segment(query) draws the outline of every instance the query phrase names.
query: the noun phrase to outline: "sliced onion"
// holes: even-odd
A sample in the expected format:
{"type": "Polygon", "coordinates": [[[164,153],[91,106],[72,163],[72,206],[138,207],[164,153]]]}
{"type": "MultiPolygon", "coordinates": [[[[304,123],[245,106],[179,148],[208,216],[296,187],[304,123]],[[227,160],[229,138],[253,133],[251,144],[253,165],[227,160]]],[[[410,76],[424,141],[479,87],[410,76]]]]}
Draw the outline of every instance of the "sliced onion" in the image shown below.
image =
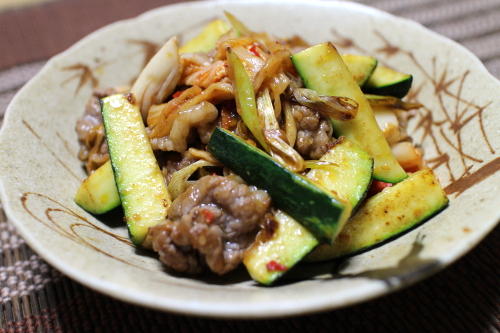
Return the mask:
{"type": "Polygon", "coordinates": [[[151,137],[157,138],[169,135],[171,131],[175,121],[179,116],[182,111],[193,107],[205,101],[212,103],[218,103],[222,101],[228,100],[233,98],[233,93],[231,84],[223,82],[218,82],[213,84],[212,84],[206,89],[202,91],[199,87],[195,86],[189,88],[183,91],[181,95],[171,100],[162,107],[157,109],[156,107],[151,108],[150,115],[148,115],[148,125],[152,128],[151,137]]]}
{"type": "Polygon", "coordinates": [[[219,163],[208,151],[194,148],[189,148],[187,152],[187,155],[196,159],[204,160],[213,164],[216,165],[219,163]]]}
{"type": "Polygon", "coordinates": [[[177,197],[182,193],[188,188],[190,182],[188,180],[197,170],[203,167],[210,166],[216,166],[216,164],[203,160],[199,160],[173,173],[168,186],[168,190],[173,200],[177,197]]]}
{"type": "Polygon", "coordinates": [[[266,65],[266,61],[260,57],[256,56],[251,52],[249,51],[247,47],[239,46],[231,47],[231,51],[238,56],[251,80],[254,81],[259,72],[261,72],[265,65],[266,65]]]}
{"type": "Polygon", "coordinates": [[[257,101],[257,108],[260,116],[264,121],[264,137],[270,148],[269,154],[282,164],[295,172],[301,172],[304,168],[304,161],[301,155],[284,140],[276,118],[271,98],[268,89],[265,89],[263,93],[258,96],[257,101]]]}
{"type": "Polygon", "coordinates": [[[385,96],[366,94],[365,96],[369,102],[372,107],[389,107],[403,110],[407,111],[412,109],[416,109],[422,107],[422,104],[418,103],[413,103],[402,101],[401,99],[391,96],[385,96]]]}
{"type": "Polygon", "coordinates": [[[295,120],[293,116],[292,107],[289,101],[285,100],[284,106],[285,124],[285,134],[287,138],[288,144],[292,147],[294,147],[296,141],[297,135],[297,126],[295,120]]]}
{"type": "Polygon", "coordinates": [[[259,90],[264,81],[274,79],[278,79],[277,83],[279,86],[280,81],[285,81],[286,85],[283,90],[284,91],[288,85],[288,79],[285,75],[284,79],[279,77],[280,73],[282,74],[283,68],[285,66],[286,62],[290,62],[290,53],[287,49],[283,49],[271,54],[264,64],[259,70],[254,77],[253,85],[256,92],[259,90]]]}
{"type": "Polygon", "coordinates": [[[276,118],[279,119],[281,115],[282,109],[281,100],[281,96],[285,91],[288,87],[290,83],[290,79],[282,72],[281,72],[270,80],[269,87],[271,94],[275,111],[276,118]]]}
{"type": "Polygon", "coordinates": [[[143,119],[146,119],[150,106],[154,104],[159,104],[163,102],[165,98],[173,92],[181,76],[182,68],[178,52],[178,42],[176,37],[171,37],[151,59],[141,72],[130,91],[133,95],[140,108],[143,119]]]}
{"type": "Polygon", "coordinates": [[[332,118],[338,120],[350,120],[355,118],[358,110],[358,102],[346,97],[326,96],[319,95],[316,91],[304,88],[293,89],[293,96],[298,103],[311,108],[317,111],[325,117],[328,118],[332,118]]]}

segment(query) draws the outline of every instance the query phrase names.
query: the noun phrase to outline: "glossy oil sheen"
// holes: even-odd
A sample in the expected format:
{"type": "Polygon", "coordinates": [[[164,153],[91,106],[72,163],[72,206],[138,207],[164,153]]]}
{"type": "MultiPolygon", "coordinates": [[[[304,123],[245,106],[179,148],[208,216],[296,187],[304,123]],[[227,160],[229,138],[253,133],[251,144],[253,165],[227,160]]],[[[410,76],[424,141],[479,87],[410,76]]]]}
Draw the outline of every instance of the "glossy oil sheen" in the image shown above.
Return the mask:
{"type": "MultiPolygon", "coordinates": [[[[256,242],[245,252],[244,264],[252,278],[263,284],[270,284],[280,277],[306,256],[318,243],[314,236],[298,222],[279,210],[275,215],[276,230],[270,238],[258,237],[256,242]],[[286,269],[281,271],[268,270],[267,265],[271,260],[283,264],[286,269]]],[[[319,169],[313,169],[307,173],[306,178],[330,192],[348,201],[355,208],[363,198],[371,182],[373,167],[373,159],[365,152],[344,137],[319,160],[325,164],[319,169]]]]}
{"type": "Polygon", "coordinates": [[[448,198],[431,170],[425,169],[412,174],[406,180],[386,189],[367,200],[357,213],[348,221],[332,246],[321,245],[307,258],[314,261],[330,259],[359,252],[372,247],[392,237],[401,233],[432,216],[448,205],[448,198]]]}
{"type": "Polygon", "coordinates": [[[311,47],[292,56],[293,62],[303,80],[306,87],[315,90],[320,94],[331,96],[342,96],[354,99],[358,104],[358,112],[355,119],[348,121],[332,120],[336,134],[345,136],[368,152],[374,159],[374,177],[380,180],[393,183],[399,182],[407,176],[392,154],[391,150],[376,122],[371,108],[366,98],[348,70],[341,57],[333,45],[328,42],[311,47]]]}
{"type": "Polygon", "coordinates": [[[317,239],[303,226],[298,222],[283,212],[278,210],[274,217],[276,225],[276,229],[269,239],[260,239],[259,237],[245,253],[243,262],[249,273],[252,278],[260,283],[267,285],[274,282],[296,264],[313,249],[318,245],[317,239]],[[268,265],[272,260],[284,266],[287,269],[281,270],[270,270],[268,265]]]}
{"type": "Polygon", "coordinates": [[[267,190],[273,201],[274,206],[282,210],[300,222],[314,234],[319,239],[325,242],[331,242],[339,232],[341,227],[350,214],[350,205],[335,195],[320,188],[304,177],[293,172],[282,166],[261,150],[248,144],[234,134],[220,128],[215,128],[207,148],[218,160],[231,169],[247,182],[260,188],[267,190]]]}
{"type": "Polygon", "coordinates": [[[84,209],[89,212],[95,214],[102,214],[110,211],[119,206],[121,202],[114,178],[111,162],[108,161],[96,170],[82,182],[75,196],[75,202],[84,209]]]}
{"type": "Polygon", "coordinates": [[[149,142],[140,112],[137,106],[129,102],[124,95],[113,95],[103,99],[103,117],[110,156],[113,167],[116,182],[124,210],[126,221],[134,244],[141,244],[146,236],[149,227],[153,226],[164,220],[170,203],[170,199],[165,182],[149,142]]]}

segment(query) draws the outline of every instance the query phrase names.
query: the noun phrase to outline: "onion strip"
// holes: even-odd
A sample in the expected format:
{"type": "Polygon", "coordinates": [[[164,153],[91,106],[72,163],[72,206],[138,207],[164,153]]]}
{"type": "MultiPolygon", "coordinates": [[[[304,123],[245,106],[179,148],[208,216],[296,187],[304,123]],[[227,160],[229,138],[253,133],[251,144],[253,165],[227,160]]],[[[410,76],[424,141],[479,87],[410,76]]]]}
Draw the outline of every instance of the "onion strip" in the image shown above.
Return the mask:
{"type": "Polygon", "coordinates": [[[304,168],[304,161],[301,155],[294,149],[283,139],[283,135],[279,127],[279,125],[276,119],[272,102],[268,88],[263,93],[258,96],[257,101],[257,108],[259,115],[264,121],[264,136],[269,146],[270,150],[268,151],[273,158],[290,169],[295,172],[301,172],[304,168]]]}
{"type": "Polygon", "coordinates": [[[418,103],[405,102],[398,98],[391,96],[383,96],[377,95],[365,94],[365,96],[372,107],[390,107],[395,109],[399,109],[407,111],[412,109],[416,109],[422,107],[422,104],[418,103]]]}
{"type": "Polygon", "coordinates": [[[130,91],[134,97],[140,108],[143,119],[147,119],[147,114],[151,105],[162,103],[165,98],[173,92],[181,76],[182,71],[182,67],[178,53],[178,42],[176,37],[172,37],[166,42],[158,52],[154,55],[141,72],[130,91]]]}
{"type": "Polygon", "coordinates": [[[297,135],[297,125],[293,116],[292,108],[291,105],[289,101],[285,100],[284,106],[285,126],[285,134],[287,138],[288,144],[292,147],[294,147],[296,141],[297,135]]]}
{"type": "Polygon", "coordinates": [[[354,100],[346,97],[326,96],[320,95],[314,90],[302,88],[293,89],[293,96],[298,103],[317,111],[325,117],[328,118],[345,121],[354,119],[357,114],[358,108],[358,103],[354,100]]]}
{"type": "Polygon", "coordinates": [[[216,166],[216,164],[203,160],[199,160],[173,173],[168,186],[168,190],[173,200],[177,197],[187,189],[190,183],[188,180],[197,170],[203,167],[210,166],[216,166]]]}

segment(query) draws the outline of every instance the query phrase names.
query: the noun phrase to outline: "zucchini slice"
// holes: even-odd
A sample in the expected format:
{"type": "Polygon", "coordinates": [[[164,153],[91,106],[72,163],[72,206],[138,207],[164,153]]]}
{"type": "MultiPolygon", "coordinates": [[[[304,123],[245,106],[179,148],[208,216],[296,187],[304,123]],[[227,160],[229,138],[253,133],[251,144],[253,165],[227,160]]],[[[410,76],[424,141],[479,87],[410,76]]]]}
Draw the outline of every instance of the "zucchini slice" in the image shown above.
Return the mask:
{"type": "Polygon", "coordinates": [[[93,214],[104,214],[119,206],[121,202],[116,186],[116,185],[110,160],[97,169],[83,181],[76,193],[74,200],[80,207],[93,214]]]}
{"type": "Polygon", "coordinates": [[[208,150],[221,162],[235,172],[247,182],[260,188],[267,190],[273,201],[273,205],[301,223],[321,241],[331,243],[338,233],[349,216],[351,211],[349,203],[339,198],[333,193],[319,187],[303,177],[285,168],[261,150],[247,143],[232,133],[220,128],[215,128],[208,145],[208,150]]]}
{"type": "Polygon", "coordinates": [[[138,106],[133,103],[133,96],[116,94],[102,99],[102,113],[111,162],[115,180],[124,211],[127,224],[132,240],[136,245],[141,245],[150,227],[162,222],[166,218],[168,208],[171,202],[164,179],[150,145],[138,106]]]}
{"type": "Polygon", "coordinates": [[[367,93],[379,95],[387,95],[402,98],[407,94],[411,87],[413,78],[412,75],[399,72],[383,66],[378,66],[363,86],[363,91],[367,93]]]}
{"type": "MultiPolygon", "coordinates": [[[[274,225],[270,229],[275,231],[269,237],[267,228],[263,230],[252,245],[245,253],[243,262],[252,278],[260,283],[267,285],[271,284],[306,256],[309,252],[315,248],[318,242],[314,236],[298,222],[279,210],[275,215],[274,225]]],[[[306,177],[329,191],[336,193],[350,202],[353,207],[357,206],[364,197],[371,183],[373,167],[373,159],[365,152],[344,138],[340,138],[338,143],[321,158],[319,168],[309,171],[306,177]]]]}
{"type": "Polygon", "coordinates": [[[230,49],[227,50],[227,55],[229,66],[229,75],[233,84],[237,111],[241,118],[252,134],[266,151],[270,151],[264,136],[263,130],[264,126],[263,121],[259,116],[257,108],[257,104],[252,82],[241,61],[235,53],[230,49]]]}
{"type": "Polygon", "coordinates": [[[412,174],[405,180],[391,187],[386,188],[381,192],[368,199],[358,212],[349,220],[331,247],[327,245],[320,245],[307,257],[307,261],[317,261],[333,259],[339,257],[357,254],[381,245],[401,235],[440,212],[447,206],[448,200],[436,177],[430,169],[425,169],[412,174]]]}
{"type": "Polygon", "coordinates": [[[226,33],[230,30],[230,26],[224,20],[216,19],[207,24],[198,35],[193,38],[187,42],[179,49],[179,53],[208,52],[215,48],[217,40],[226,33]]]}
{"type": "Polygon", "coordinates": [[[372,180],[373,168],[374,162],[370,155],[353,143],[344,137],[340,137],[335,146],[320,158],[320,162],[325,162],[326,164],[319,168],[308,171],[307,178],[330,191],[334,191],[342,198],[346,200],[351,204],[353,213],[365,197],[369,189],[372,180]]]}
{"type": "Polygon", "coordinates": [[[377,59],[373,57],[359,55],[345,54],[341,57],[351,73],[354,79],[359,86],[363,86],[368,79],[372,74],[376,68],[378,63],[377,59]]]}
{"type": "Polygon", "coordinates": [[[265,228],[259,233],[255,241],[245,252],[243,262],[248,272],[253,279],[258,282],[265,285],[270,285],[290,269],[301,260],[317,246],[319,242],[307,229],[298,222],[282,211],[278,210],[274,215],[273,225],[271,228],[272,235],[268,236],[269,231],[265,228]]]}
{"type": "Polygon", "coordinates": [[[223,11],[230,24],[232,28],[236,33],[238,37],[245,36],[249,36],[252,32],[245,24],[238,19],[231,13],[227,11],[223,11]]]}
{"type": "Polygon", "coordinates": [[[406,173],[394,157],[389,146],[376,122],[373,112],[367,100],[334,46],[330,43],[323,43],[311,47],[293,55],[292,60],[306,87],[315,90],[321,95],[350,97],[358,103],[358,113],[355,119],[347,121],[332,120],[335,133],[339,136],[345,136],[363,149],[374,158],[374,178],[385,182],[396,183],[407,177],[406,173]]]}

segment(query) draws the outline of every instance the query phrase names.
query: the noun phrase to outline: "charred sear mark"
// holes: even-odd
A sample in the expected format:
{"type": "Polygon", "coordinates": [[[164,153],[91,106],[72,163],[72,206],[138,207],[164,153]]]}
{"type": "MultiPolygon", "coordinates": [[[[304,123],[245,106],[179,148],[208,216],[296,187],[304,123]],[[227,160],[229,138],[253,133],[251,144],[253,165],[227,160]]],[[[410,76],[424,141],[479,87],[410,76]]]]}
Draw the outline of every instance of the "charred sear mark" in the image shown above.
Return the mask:
{"type": "Polygon", "coordinates": [[[257,237],[257,242],[266,242],[272,239],[279,227],[279,225],[275,219],[273,214],[268,214],[265,216],[265,220],[263,224],[262,228],[257,237]]]}
{"type": "Polygon", "coordinates": [[[125,96],[125,97],[130,104],[135,104],[136,102],[135,96],[131,93],[127,93],[125,96]]]}

